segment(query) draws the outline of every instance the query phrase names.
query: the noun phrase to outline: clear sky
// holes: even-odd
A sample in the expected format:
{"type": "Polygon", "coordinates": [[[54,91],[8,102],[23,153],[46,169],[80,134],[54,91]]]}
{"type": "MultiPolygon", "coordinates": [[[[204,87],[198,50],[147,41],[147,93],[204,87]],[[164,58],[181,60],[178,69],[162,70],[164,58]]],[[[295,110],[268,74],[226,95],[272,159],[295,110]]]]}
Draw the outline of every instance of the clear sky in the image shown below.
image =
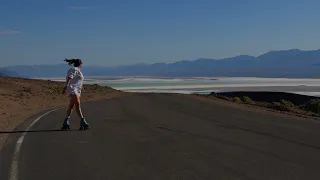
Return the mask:
{"type": "Polygon", "coordinates": [[[304,50],[310,50],[319,49],[320,37],[320,0],[315,0],[0,0],[0,66],[23,64],[58,64],[66,57],[82,58],[86,64],[107,66],[138,63],[171,62],[182,60],[193,60],[199,58],[221,58],[239,55],[259,55],[271,50],[299,49],[304,50]]]}

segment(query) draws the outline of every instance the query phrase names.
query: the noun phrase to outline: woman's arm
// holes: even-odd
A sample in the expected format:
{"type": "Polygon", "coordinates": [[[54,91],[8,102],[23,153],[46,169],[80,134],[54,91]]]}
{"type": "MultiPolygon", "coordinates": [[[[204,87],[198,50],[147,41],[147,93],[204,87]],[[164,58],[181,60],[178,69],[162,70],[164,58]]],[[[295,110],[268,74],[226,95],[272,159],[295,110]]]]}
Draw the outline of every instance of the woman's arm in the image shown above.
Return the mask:
{"type": "Polygon", "coordinates": [[[69,86],[71,78],[69,76],[68,78],[67,76],[65,85],[63,89],[63,94],[66,93],[67,89],[68,85],[69,86]]]}
{"type": "Polygon", "coordinates": [[[63,92],[64,93],[66,93],[67,89],[67,88],[69,85],[71,80],[75,75],[75,70],[74,69],[70,69],[67,73],[65,87],[64,85],[63,92]]]}

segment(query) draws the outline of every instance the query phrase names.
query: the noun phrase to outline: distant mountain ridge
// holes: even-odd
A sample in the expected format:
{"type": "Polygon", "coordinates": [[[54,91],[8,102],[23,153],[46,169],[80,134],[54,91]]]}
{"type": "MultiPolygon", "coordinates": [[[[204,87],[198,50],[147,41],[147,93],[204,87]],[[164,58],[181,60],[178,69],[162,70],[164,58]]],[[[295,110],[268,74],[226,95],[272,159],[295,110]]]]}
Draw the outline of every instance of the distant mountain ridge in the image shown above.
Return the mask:
{"type": "Polygon", "coordinates": [[[0,76],[5,76],[18,77],[19,75],[17,73],[10,71],[5,68],[0,68],[0,76]]]}
{"type": "MultiPolygon", "coordinates": [[[[248,77],[275,77],[298,78],[316,78],[320,77],[320,50],[304,51],[297,49],[289,49],[291,50],[271,51],[256,57],[252,56],[244,55],[221,59],[211,59],[201,58],[193,61],[187,60],[180,61],[173,63],[138,64],[121,66],[109,67],[85,66],[83,67],[83,71],[86,76],[167,76],[171,77],[206,76],[248,77]]],[[[69,67],[65,64],[59,64],[55,65],[35,65],[27,66],[23,65],[17,66],[11,66],[3,69],[14,72],[19,72],[19,75],[29,77],[60,77],[65,75],[69,67]]]]}

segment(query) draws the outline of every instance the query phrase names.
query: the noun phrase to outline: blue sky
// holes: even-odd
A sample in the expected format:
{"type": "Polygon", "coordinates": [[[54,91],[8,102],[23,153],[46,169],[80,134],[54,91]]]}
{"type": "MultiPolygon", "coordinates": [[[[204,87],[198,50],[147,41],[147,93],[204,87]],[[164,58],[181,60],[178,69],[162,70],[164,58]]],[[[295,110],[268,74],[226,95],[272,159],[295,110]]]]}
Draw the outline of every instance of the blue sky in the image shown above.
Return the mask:
{"type": "Polygon", "coordinates": [[[199,58],[221,58],[239,55],[252,55],[256,56],[272,50],[281,50],[297,48],[303,50],[310,50],[319,49],[320,37],[320,0],[270,0],[266,1],[256,0],[111,0],[0,0],[0,66],[23,64],[58,64],[66,57],[82,58],[86,64],[108,66],[139,63],[168,62],[183,60],[191,60],[199,58]]]}

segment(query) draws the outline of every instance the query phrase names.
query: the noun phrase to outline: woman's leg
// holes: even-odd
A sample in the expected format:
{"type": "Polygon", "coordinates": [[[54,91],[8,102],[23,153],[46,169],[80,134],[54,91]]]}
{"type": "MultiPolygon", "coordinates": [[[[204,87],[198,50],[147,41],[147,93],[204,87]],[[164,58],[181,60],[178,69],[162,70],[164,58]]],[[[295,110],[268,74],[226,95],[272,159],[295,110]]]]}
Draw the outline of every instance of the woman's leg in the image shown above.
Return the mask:
{"type": "Polygon", "coordinates": [[[62,128],[64,129],[69,128],[69,123],[70,117],[72,113],[75,103],[74,98],[73,99],[70,95],[70,100],[67,112],[66,111],[66,116],[64,121],[63,126],[62,128]]]}
{"type": "Polygon", "coordinates": [[[73,110],[74,107],[76,102],[75,101],[75,97],[74,99],[71,95],[70,98],[70,100],[67,112],[66,117],[66,118],[70,118],[71,114],[72,114],[73,110]]]}
{"type": "Polygon", "coordinates": [[[88,129],[89,127],[89,125],[86,121],[82,113],[81,106],[80,96],[76,96],[75,94],[76,102],[75,100],[75,105],[77,113],[79,116],[80,118],[81,116],[80,126],[80,130],[84,129],[88,129]]]}
{"type": "Polygon", "coordinates": [[[82,113],[81,107],[80,96],[76,95],[71,95],[70,98],[70,102],[67,113],[67,116],[64,123],[63,129],[69,129],[69,119],[74,107],[76,108],[76,111],[78,115],[81,119],[80,124],[80,129],[87,129],[89,128],[89,124],[86,121],[82,113]]]}
{"type": "Polygon", "coordinates": [[[84,118],[82,112],[81,107],[80,96],[74,95],[73,96],[74,100],[76,109],[76,111],[79,117],[83,119],[84,118]]]}

